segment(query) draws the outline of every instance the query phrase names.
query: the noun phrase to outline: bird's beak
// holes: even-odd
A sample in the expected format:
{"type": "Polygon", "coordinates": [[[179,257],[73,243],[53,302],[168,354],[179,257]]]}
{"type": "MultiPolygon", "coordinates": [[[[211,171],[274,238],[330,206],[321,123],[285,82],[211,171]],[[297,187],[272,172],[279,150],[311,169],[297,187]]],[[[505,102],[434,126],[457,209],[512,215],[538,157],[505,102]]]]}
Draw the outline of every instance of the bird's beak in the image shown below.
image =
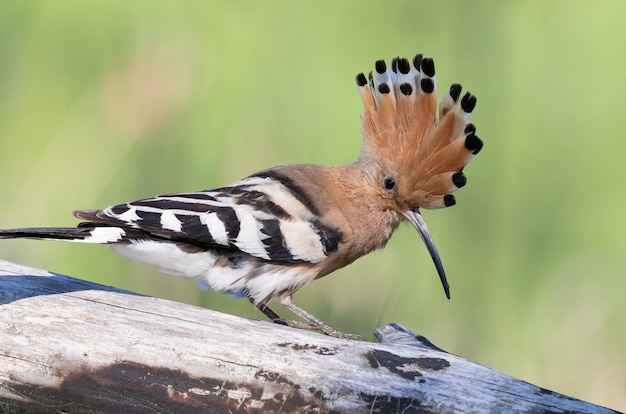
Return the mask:
{"type": "Polygon", "coordinates": [[[427,248],[432,258],[438,273],[447,298],[450,299],[449,285],[447,281],[444,269],[438,252],[424,220],[417,208],[413,210],[407,210],[403,212],[403,216],[412,224],[419,233],[427,248]]]}

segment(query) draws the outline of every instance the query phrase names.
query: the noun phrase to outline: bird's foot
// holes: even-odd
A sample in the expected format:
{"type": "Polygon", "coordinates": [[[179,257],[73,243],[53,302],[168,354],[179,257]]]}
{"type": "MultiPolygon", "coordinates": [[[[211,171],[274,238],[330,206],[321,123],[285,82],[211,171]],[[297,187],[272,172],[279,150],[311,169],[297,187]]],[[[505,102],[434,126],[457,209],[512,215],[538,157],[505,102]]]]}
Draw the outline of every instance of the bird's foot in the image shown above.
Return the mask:
{"type": "Polygon", "coordinates": [[[301,322],[282,318],[268,307],[264,305],[256,307],[266,315],[269,319],[278,324],[298,329],[309,330],[315,330],[320,331],[325,334],[332,337],[343,339],[366,341],[366,338],[360,335],[341,332],[329,326],[319,319],[293,304],[290,297],[286,297],[281,300],[280,303],[292,312],[306,321],[307,322],[301,322]]]}
{"type": "Polygon", "coordinates": [[[366,339],[361,335],[345,333],[337,330],[329,326],[319,319],[294,304],[293,303],[290,296],[283,298],[280,302],[281,304],[295,314],[308,322],[304,325],[308,326],[308,329],[318,330],[329,336],[343,339],[347,339],[365,341],[366,339]]]}
{"type": "Polygon", "coordinates": [[[357,340],[362,341],[366,341],[366,338],[360,335],[356,334],[345,333],[334,329],[331,327],[319,321],[321,323],[305,323],[281,318],[277,318],[272,320],[273,322],[278,324],[287,326],[298,329],[309,330],[315,330],[320,331],[325,334],[329,336],[344,339],[357,340]]]}

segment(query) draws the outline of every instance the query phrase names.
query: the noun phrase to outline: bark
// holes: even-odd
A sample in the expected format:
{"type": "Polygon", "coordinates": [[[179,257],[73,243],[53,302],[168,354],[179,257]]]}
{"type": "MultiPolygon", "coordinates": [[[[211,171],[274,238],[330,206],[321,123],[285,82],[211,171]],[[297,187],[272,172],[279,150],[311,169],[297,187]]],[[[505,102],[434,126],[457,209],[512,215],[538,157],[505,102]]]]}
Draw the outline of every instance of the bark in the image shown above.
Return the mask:
{"type": "Polygon", "coordinates": [[[61,275],[0,261],[0,412],[140,413],[263,412],[418,413],[488,412],[610,413],[614,411],[546,390],[443,351],[424,338],[394,324],[377,329],[375,334],[381,343],[342,340],[261,321],[247,319],[188,305],[146,296],[61,275]]]}

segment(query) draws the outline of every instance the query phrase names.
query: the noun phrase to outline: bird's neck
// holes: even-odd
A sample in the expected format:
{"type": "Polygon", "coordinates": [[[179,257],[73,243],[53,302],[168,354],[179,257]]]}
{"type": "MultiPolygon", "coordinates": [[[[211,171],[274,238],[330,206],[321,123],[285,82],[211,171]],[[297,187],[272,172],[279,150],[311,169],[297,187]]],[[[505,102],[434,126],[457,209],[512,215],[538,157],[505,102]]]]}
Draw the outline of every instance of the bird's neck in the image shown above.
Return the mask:
{"type": "Polygon", "coordinates": [[[343,235],[337,254],[327,263],[328,269],[322,273],[329,273],[352,262],[358,258],[374,250],[384,247],[402,219],[401,215],[385,207],[378,193],[367,165],[362,160],[352,164],[340,165],[293,165],[279,168],[288,168],[290,176],[303,187],[319,215],[318,219],[325,224],[341,230],[343,235]]]}
{"type": "Polygon", "coordinates": [[[402,220],[402,216],[395,211],[390,209],[381,196],[376,177],[372,173],[371,168],[365,161],[359,160],[352,164],[332,166],[328,167],[335,170],[335,175],[339,185],[334,187],[334,190],[340,192],[334,194],[334,198],[341,204],[340,208],[354,232],[350,243],[356,254],[360,256],[385,246],[391,236],[402,220]]]}

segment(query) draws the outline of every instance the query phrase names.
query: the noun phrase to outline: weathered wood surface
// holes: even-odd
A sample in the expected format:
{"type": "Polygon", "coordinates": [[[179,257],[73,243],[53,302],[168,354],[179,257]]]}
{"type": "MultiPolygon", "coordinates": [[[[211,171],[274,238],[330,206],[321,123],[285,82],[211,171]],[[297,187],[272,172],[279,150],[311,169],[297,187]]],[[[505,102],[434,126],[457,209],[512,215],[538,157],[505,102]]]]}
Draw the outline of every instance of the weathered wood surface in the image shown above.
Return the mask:
{"type": "Polygon", "coordinates": [[[376,330],[381,344],[334,339],[317,333],[297,330],[262,321],[256,321],[95,284],[85,281],[0,261],[0,412],[114,413],[325,412],[419,413],[490,412],[610,413],[614,411],[551,392],[442,351],[423,338],[393,324],[376,330]]]}

